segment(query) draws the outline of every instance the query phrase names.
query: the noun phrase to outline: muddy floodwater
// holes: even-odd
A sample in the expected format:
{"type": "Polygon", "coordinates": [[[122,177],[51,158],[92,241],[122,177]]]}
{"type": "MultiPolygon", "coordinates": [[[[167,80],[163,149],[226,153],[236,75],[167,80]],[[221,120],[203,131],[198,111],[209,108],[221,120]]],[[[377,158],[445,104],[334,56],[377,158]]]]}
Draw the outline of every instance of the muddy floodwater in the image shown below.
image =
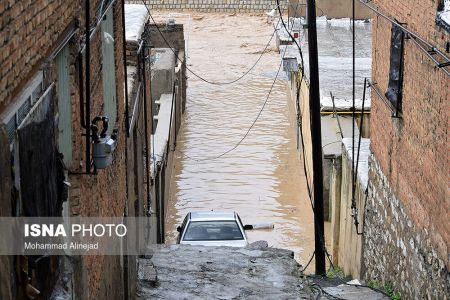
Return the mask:
{"type": "MultiPolygon", "coordinates": [[[[187,213],[192,211],[217,210],[237,211],[245,224],[274,223],[274,230],[248,231],[250,241],[267,240],[270,246],[294,250],[297,261],[305,264],[314,250],[314,236],[312,210],[307,194],[302,164],[296,146],[295,110],[286,85],[286,75],[281,71],[261,115],[247,136],[237,148],[219,158],[215,158],[233,148],[243,137],[257,116],[266,99],[280,64],[280,57],[276,50],[274,36],[266,52],[253,70],[237,83],[226,85],[211,85],[197,78],[188,72],[187,107],[178,139],[166,221],[166,239],[168,243],[176,243],[176,226],[180,224],[187,213]]],[[[188,67],[206,79],[212,81],[230,81],[239,77],[249,69],[259,57],[273,33],[273,25],[267,24],[265,16],[202,14],[194,14],[189,17],[185,15],[175,16],[176,22],[185,23],[185,35],[188,42],[188,67]]],[[[168,17],[167,13],[160,12],[155,16],[161,21],[168,17]]]]}

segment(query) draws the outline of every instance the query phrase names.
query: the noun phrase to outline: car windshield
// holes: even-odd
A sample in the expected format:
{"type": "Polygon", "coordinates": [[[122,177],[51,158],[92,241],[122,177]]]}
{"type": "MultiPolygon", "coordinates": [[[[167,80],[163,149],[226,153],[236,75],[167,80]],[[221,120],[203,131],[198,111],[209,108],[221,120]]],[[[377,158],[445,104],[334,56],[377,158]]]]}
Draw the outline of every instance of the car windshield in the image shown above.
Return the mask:
{"type": "Polygon", "coordinates": [[[231,240],[243,240],[244,238],[240,229],[235,221],[195,221],[190,223],[183,238],[184,241],[208,241],[231,240]]]}

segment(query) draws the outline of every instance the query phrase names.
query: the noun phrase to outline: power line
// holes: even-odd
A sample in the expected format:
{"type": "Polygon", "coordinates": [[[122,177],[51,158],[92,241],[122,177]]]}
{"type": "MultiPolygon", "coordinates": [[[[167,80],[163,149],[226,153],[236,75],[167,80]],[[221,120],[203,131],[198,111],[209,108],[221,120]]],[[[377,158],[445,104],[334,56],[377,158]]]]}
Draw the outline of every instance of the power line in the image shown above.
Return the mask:
{"type": "MultiPolygon", "coordinates": [[[[269,99],[274,86],[278,78],[279,73],[283,64],[282,58],[277,71],[277,72],[264,102],[256,117],[242,138],[232,147],[226,151],[218,155],[201,159],[198,159],[191,157],[185,153],[183,153],[184,156],[188,158],[197,162],[201,162],[219,159],[220,158],[233,151],[241,145],[244,140],[245,140],[256,123],[260,117],[269,99]]],[[[286,48],[283,56],[283,58],[286,52],[286,48]]]]}
{"type": "Polygon", "coordinates": [[[315,255],[315,251],[314,250],[311,256],[306,265],[302,268],[302,272],[305,272],[307,268],[308,268],[312,261],[315,255]]]}
{"type": "Polygon", "coordinates": [[[247,75],[254,69],[261,59],[266,52],[276,32],[275,28],[269,40],[258,58],[255,62],[249,69],[236,79],[229,81],[222,82],[209,80],[199,74],[188,67],[185,61],[180,59],[176,53],[173,47],[166,39],[164,35],[159,28],[148,7],[144,0],[142,2],[146,8],[150,18],[161,36],[166,45],[169,47],[174,54],[177,60],[181,62],[192,75],[205,82],[214,85],[227,85],[232,84],[237,82],[243,78],[247,75]]]}
{"type": "MultiPolygon", "coordinates": [[[[271,86],[267,96],[257,116],[248,129],[244,135],[233,147],[222,153],[216,156],[209,157],[201,159],[198,159],[191,157],[185,153],[181,153],[189,159],[199,162],[209,161],[218,159],[224,156],[238,148],[247,137],[250,132],[258,120],[262,113],[270,97],[272,91],[277,79],[283,63],[283,59],[287,50],[286,46],[279,66],[274,80],[271,86]]],[[[303,56],[302,51],[299,45],[295,39],[287,28],[282,17],[282,12],[280,6],[279,0],[277,0],[277,7],[279,11],[280,15],[280,19],[278,21],[273,34],[272,35],[271,40],[273,36],[277,31],[278,25],[281,21],[285,29],[288,33],[291,38],[295,43],[299,49],[301,61],[302,79],[303,81],[304,69],[303,56]]],[[[308,182],[308,190],[310,195],[310,188],[308,182]]],[[[302,138],[302,145],[304,144],[302,138]]],[[[307,174],[305,171],[305,177],[307,174]]],[[[266,49],[268,46],[266,44],[266,49]]],[[[258,59],[258,62],[261,57],[258,59]]],[[[310,197],[311,200],[311,194],[310,197]]]]}
{"type": "Polygon", "coordinates": [[[356,106],[356,47],[355,10],[355,0],[352,0],[352,157],[351,161],[352,165],[351,171],[352,177],[351,206],[351,215],[353,219],[356,230],[356,235],[361,235],[364,233],[359,231],[358,210],[356,203],[356,191],[357,173],[359,161],[360,153],[361,140],[362,134],[361,135],[363,121],[364,117],[364,110],[366,91],[367,80],[365,77],[364,84],[363,98],[362,105],[360,127],[360,131],[358,141],[358,147],[356,161],[355,158],[355,151],[356,109],[355,104],[356,106]]]}

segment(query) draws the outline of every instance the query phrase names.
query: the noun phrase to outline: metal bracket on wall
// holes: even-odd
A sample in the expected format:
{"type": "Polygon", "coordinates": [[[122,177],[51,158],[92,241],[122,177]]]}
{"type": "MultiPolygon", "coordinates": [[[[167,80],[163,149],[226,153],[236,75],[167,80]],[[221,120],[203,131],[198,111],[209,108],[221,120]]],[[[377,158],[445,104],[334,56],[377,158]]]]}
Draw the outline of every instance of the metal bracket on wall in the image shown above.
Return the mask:
{"type": "Polygon", "coordinates": [[[371,88],[375,93],[384,103],[391,111],[392,113],[392,118],[397,118],[401,119],[401,112],[396,109],[392,104],[381,92],[378,88],[377,85],[377,83],[369,80],[367,80],[367,87],[371,88]]]}
{"type": "Polygon", "coordinates": [[[398,22],[391,17],[381,12],[380,9],[369,4],[370,1],[363,0],[359,0],[359,2],[377,14],[393,24],[397,25],[409,38],[408,39],[412,40],[418,47],[421,50],[434,62],[437,68],[443,71],[446,75],[450,77],[450,70],[446,68],[450,65],[450,58],[441,51],[436,47],[426,41],[415,33],[405,27],[403,23],[398,22]]]}

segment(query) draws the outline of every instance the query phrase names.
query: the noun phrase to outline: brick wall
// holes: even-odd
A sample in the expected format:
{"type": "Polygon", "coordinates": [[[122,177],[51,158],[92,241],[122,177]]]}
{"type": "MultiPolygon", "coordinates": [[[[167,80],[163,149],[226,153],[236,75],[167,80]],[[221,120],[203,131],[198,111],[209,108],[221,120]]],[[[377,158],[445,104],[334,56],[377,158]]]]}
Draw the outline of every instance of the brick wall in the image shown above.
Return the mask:
{"type": "MultiPolygon", "coordinates": [[[[375,171],[371,170],[371,179],[372,189],[389,192],[388,198],[398,200],[407,217],[414,224],[414,230],[417,234],[428,233],[430,245],[426,246],[433,250],[448,270],[450,266],[448,257],[450,238],[450,229],[448,225],[448,213],[450,209],[448,180],[449,176],[448,141],[448,121],[449,117],[448,102],[450,98],[449,78],[410,40],[405,41],[402,117],[398,119],[391,117],[392,113],[388,106],[372,91],[371,148],[374,155],[373,160],[386,180],[389,190],[379,184],[384,181],[376,180],[375,171]]],[[[445,52],[445,43],[449,41],[450,33],[435,24],[438,1],[396,1],[378,0],[374,3],[384,12],[402,22],[407,23],[407,27],[418,34],[423,38],[445,52]]],[[[373,78],[382,94],[386,91],[389,78],[389,70],[391,23],[379,17],[375,17],[373,25],[373,78]]],[[[373,258],[367,266],[369,275],[376,268],[376,264],[382,264],[386,267],[385,274],[380,274],[380,279],[392,278],[387,275],[397,267],[382,261],[379,255],[379,259],[373,258]]],[[[389,246],[385,243],[378,243],[379,250],[388,253],[400,245],[389,246]]],[[[414,272],[413,268],[407,264],[402,267],[405,272],[414,272]]],[[[435,281],[434,273],[430,273],[427,278],[428,282],[435,281]]],[[[377,225],[369,220],[365,226],[369,228],[377,225]]],[[[405,233],[400,230],[396,234],[400,239],[405,233]]],[[[380,235],[372,235],[367,239],[379,239],[380,235]]],[[[388,219],[388,223],[397,224],[396,220],[388,219]]],[[[368,211],[379,209],[369,205],[368,211]]]]}
{"type": "MultiPolygon", "coordinates": [[[[117,103],[118,107],[116,124],[109,124],[118,128],[118,144],[113,156],[113,164],[105,170],[98,170],[98,175],[70,175],[70,182],[75,184],[78,195],[69,199],[72,209],[72,213],[84,216],[122,216],[127,205],[131,208],[133,203],[126,203],[127,196],[126,189],[126,168],[125,145],[126,141],[124,121],[124,90],[122,34],[121,23],[122,22],[120,0],[114,6],[114,41],[117,103]]],[[[81,263],[86,275],[79,283],[77,291],[79,299],[121,299],[123,294],[123,281],[120,263],[120,257],[114,256],[109,257],[101,256],[84,256],[81,263]]],[[[91,119],[98,115],[102,115],[103,101],[102,62],[102,47],[101,32],[99,29],[91,41],[91,119]]],[[[72,103],[74,136],[73,171],[84,172],[85,156],[85,138],[81,135],[83,131],[80,125],[80,115],[77,77],[72,77],[74,90],[72,103]]],[[[133,188],[130,183],[129,190],[133,188]]]]}
{"type": "MultiPolygon", "coordinates": [[[[114,37],[117,103],[117,124],[109,124],[118,128],[118,145],[115,151],[112,165],[104,170],[98,170],[97,175],[79,175],[75,174],[85,170],[85,145],[84,130],[81,126],[78,69],[76,62],[76,56],[82,44],[82,36],[84,32],[84,1],[46,0],[36,1],[0,1],[0,114],[14,102],[16,97],[38,70],[43,70],[45,82],[57,81],[55,61],[49,61],[49,56],[61,40],[65,30],[75,18],[80,25],[80,29],[68,44],[70,48],[70,85],[72,114],[73,150],[72,164],[67,167],[69,173],[68,180],[71,184],[68,200],[71,214],[82,216],[122,216],[125,210],[127,196],[125,178],[126,164],[125,153],[124,104],[124,83],[122,55],[121,1],[114,3],[114,37]]],[[[123,284],[121,258],[116,256],[104,257],[85,256],[73,260],[76,264],[74,276],[75,299],[123,299],[123,284]]],[[[102,50],[101,30],[97,30],[91,42],[91,60],[90,64],[91,78],[91,119],[103,113],[102,50]]],[[[91,24],[95,23],[94,18],[101,1],[91,1],[91,24]]]]}
{"type": "MultiPolygon", "coordinates": [[[[150,9],[171,10],[192,10],[206,12],[258,12],[269,11],[277,6],[275,0],[145,0],[150,9]]],[[[136,0],[128,0],[127,3],[138,4],[142,4],[142,1],[136,0]]]]}
{"type": "Polygon", "coordinates": [[[76,1],[52,0],[40,0],[38,1],[0,1],[0,112],[10,103],[14,95],[18,93],[25,83],[36,69],[40,67],[40,64],[69,22],[81,13],[80,7],[76,1]]]}

